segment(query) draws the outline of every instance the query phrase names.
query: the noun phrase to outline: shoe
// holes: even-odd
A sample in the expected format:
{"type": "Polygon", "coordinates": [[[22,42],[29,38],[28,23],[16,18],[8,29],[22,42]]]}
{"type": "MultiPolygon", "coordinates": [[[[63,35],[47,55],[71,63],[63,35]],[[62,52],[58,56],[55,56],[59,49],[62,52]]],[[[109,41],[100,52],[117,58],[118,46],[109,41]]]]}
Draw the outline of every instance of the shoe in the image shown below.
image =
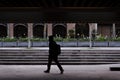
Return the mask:
{"type": "Polygon", "coordinates": [[[48,73],[50,72],[47,70],[43,72],[48,73]]]}
{"type": "Polygon", "coordinates": [[[62,69],[61,74],[63,74],[64,70],[63,71],[62,69]]]}

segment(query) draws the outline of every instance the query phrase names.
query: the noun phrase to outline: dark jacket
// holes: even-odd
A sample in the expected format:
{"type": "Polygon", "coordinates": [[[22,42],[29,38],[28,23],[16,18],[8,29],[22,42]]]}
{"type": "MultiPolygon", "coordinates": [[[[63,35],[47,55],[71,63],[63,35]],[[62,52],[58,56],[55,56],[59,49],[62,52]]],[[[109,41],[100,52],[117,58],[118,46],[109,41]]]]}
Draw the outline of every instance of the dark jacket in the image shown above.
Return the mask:
{"type": "Polygon", "coordinates": [[[54,57],[57,56],[56,49],[55,51],[56,47],[56,42],[54,41],[50,41],[49,44],[49,55],[54,57]]]}

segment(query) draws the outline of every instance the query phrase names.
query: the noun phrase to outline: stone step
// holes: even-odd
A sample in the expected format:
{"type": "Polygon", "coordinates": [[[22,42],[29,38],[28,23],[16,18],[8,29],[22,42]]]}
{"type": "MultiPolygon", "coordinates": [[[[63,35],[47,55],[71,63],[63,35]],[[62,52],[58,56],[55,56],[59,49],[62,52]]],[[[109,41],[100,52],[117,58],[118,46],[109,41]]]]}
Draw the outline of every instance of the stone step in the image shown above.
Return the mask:
{"type": "MultiPolygon", "coordinates": [[[[100,61],[105,62],[109,61],[110,62],[115,62],[113,61],[119,62],[120,60],[120,59],[59,59],[59,61],[67,62],[68,61],[73,62],[74,61],[78,62],[77,61],[79,62],[84,61],[89,61],[87,62],[92,61],[96,61],[94,62],[100,61]]],[[[0,59],[0,61],[48,61],[48,59],[28,59],[24,58],[26,59],[0,59]]]]}
{"type": "MultiPolygon", "coordinates": [[[[25,62],[27,61],[12,62],[10,61],[9,63],[8,61],[6,62],[2,61],[4,62],[0,61],[0,64],[9,65],[47,65],[48,62],[44,62],[36,61],[31,61],[27,62],[29,61],[25,62]]],[[[88,64],[87,65],[91,64],[89,65],[94,64],[120,64],[117,62],[59,62],[63,65],[82,65],[80,64],[84,65],[88,64]]],[[[53,61],[52,64],[55,64],[53,61]]]]}
{"type": "MultiPolygon", "coordinates": [[[[74,50],[69,50],[71,51],[66,50],[62,50],[61,56],[60,54],[59,56],[59,61],[63,64],[73,64],[71,65],[76,64],[103,64],[116,63],[120,63],[120,53],[117,51],[90,51],[92,50],[87,51],[83,50],[84,51],[74,50]]],[[[0,64],[8,64],[6,63],[11,64],[47,64],[48,60],[48,50],[0,50],[0,64]]]]}
{"type": "MultiPolygon", "coordinates": [[[[120,60],[120,58],[74,58],[62,57],[63,58],[59,57],[59,59],[63,59],[70,60],[68,59],[72,60],[76,60],[74,59],[81,60],[85,59],[88,60],[120,60]]],[[[4,57],[5,58],[0,58],[0,60],[7,59],[48,59],[48,57],[42,58],[36,57],[38,58],[32,57],[20,57],[18,58],[14,57],[10,58],[4,57]]]]}
{"type": "MultiPolygon", "coordinates": [[[[89,58],[87,59],[91,58],[95,59],[96,58],[103,58],[112,59],[116,58],[119,59],[120,57],[120,55],[96,55],[98,56],[94,55],[78,55],[80,56],[76,55],[60,55],[59,58],[89,58]]],[[[21,58],[19,57],[28,58],[45,58],[49,56],[47,55],[1,55],[0,58],[21,58]]]]}

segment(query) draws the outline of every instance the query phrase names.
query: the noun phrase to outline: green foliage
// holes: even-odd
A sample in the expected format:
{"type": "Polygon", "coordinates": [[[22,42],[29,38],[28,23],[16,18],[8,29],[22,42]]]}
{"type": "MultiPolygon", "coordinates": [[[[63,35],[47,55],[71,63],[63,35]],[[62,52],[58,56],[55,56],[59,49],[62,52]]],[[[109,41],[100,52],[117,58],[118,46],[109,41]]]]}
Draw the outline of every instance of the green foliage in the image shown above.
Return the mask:
{"type": "Polygon", "coordinates": [[[95,39],[95,41],[107,41],[109,39],[105,38],[107,37],[101,36],[100,37],[95,39]]]}
{"type": "Polygon", "coordinates": [[[4,41],[2,40],[4,39],[0,38],[0,42],[4,41]]]}
{"type": "MultiPolygon", "coordinates": [[[[78,41],[76,40],[81,41],[89,41],[89,38],[79,38],[79,39],[67,37],[65,38],[59,37],[55,37],[54,40],[56,41],[63,42],[61,41],[65,42],[78,41]]],[[[20,39],[14,38],[10,38],[6,37],[8,38],[0,38],[0,41],[3,42],[17,42],[15,41],[27,42],[28,40],[28,38],[18,38],[20,39]]],[[[114,38],[107,39],[109,38],[102,36],[100,36],[96,38],[95,41],[109,41],[107,40],[112,41],[120,41],[120,37],[114,38]]],[[[31,38],[30,40],[34,42],[47,41],[49,40],[46,38],[31,38]]]]}
{"type": "Polygon", "coordinates": [[[120,37],[116,37],[118,38],[113,38],[112,41],[120,41],[120,37]]]}
{"type": "Polygon", "coordinates": [[[74,38],[75,34],[75,31],[72,29],[71,29],[68,31],[70,38],[74,38]]]}
{"type": "Polygon", "coordinates": [[[28,40],[28,38],[19,38],[19,41],[23,42],[27,42],[28,40]]]}
{"type": "Polygon", "coordinates": [[[63,41],[66,42],[73,41],[77,41],[77,39],[73,38],[64,38],[63,41]]]}
{"type": "Polygon", "coordinates": [[[61,37],[55,37],[54,40],[57,41],[63,41],[63,38],[61,37]]]}
{"type": "Polygon", "coordinates": [[[87,38],[80,38],[79,41],[89,41],[89,39],[87,38]]]}
{"type": "Polygon", "coordinates": [[[45,38],[32,38],[31,41],[37,42],[42,41],[49,41],[45,38]]]}
{"type": "Polygon", "coordinates": [[[15,38],[0,38],[0,41],[7,42],[14,42],[18,40],[15,38]]]}

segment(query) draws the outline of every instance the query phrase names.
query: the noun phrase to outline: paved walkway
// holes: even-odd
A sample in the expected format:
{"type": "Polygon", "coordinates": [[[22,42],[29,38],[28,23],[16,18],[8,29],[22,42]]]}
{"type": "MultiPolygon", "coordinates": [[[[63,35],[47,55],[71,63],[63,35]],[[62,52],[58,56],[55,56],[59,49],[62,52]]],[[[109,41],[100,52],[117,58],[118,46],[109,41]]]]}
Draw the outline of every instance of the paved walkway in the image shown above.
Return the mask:
{"type": "MultiPolygon", "coordinates": [[[[90,47],[92,48],[88,47],[61,47],[62,50],[120,50],[120,47],[90,47]]],[[[0,47],[0,50],[48,50],[50,48],[46,47],[33,47],[29,48],[25,47],[0,47]]]]}
{"type": "Polygon", "coordinates": [[[46,65],[0,65],[0,80],[120,80],[120,71],[111,71],[110,72],[109,67],[114,66],[120,66],[120,64],[108,64],[106,65],[63,65],[64,70],[65,70],[64,74],[59,74],[59,71],[57,67],[55,66],[57,65],[52,65],[51,69],[51,73],[46,73],[42,72],[46,69],[46,65]]]}

